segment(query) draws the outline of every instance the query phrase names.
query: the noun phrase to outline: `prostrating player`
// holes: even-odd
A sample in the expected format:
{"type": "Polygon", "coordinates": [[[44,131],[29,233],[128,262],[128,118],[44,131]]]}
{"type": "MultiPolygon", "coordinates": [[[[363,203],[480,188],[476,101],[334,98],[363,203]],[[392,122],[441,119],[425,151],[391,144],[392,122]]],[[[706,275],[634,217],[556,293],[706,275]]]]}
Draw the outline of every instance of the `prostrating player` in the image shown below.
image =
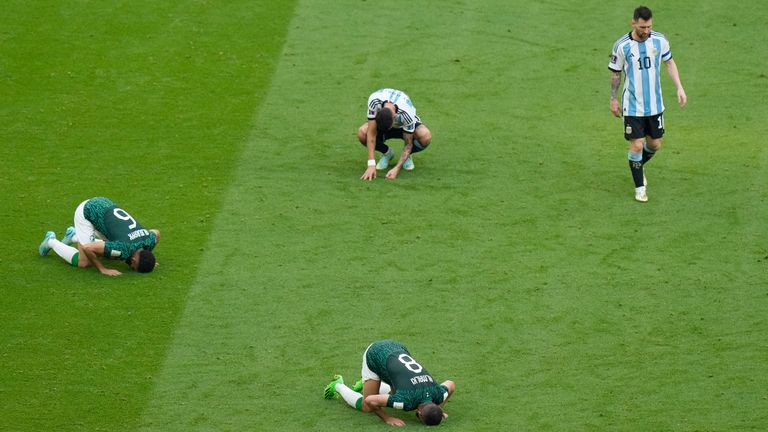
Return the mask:
{"type": "Polygon", "coordinates": [[[98,257],[102,256],[112,259],[124,260],[135,271],[145,273],[153,271],[156,265],[156,260],[152,251],[159,241],[160,234],[157,229],[147,230],[126,211],[107,198],[98,197],[85,200],[76,208],[74,216],[74,227],[69,227],[62,241],[57,240],[53,231],[48,231],[39,247],[40,256],[45,256],[52,249],[64,260],[74,266],[84,268],[93,265],[103,274],[111,276],[121,275],[121,271],[105,268],[98,257]],[[78,249],[69,245],[78,242],[78,249]]]}
{"type": "Polygon", "coordinates": [[[382,407],[388,407],[407,411],[416,410],[416,415],[421,422],[427,425],[437,425],[448,416],[443,410],[444,404],[455,391],[455,384],[449,380],[439,385],[425,368],[413,358],[405,346],[395,340],[381,340],[372,343],[364,352],[362,362],[362,395],[358,391],[360,386],[356,385],[354,390],[345,385],[341,375],[336,375],[331,383],[326,386],[324,393],[326,399],[336,398],[338,393],[351,406],[364,412],[374,412],[387,424],[395,426],[403,426],[405,422],[386,413],[382,407]]]}
{"type": "Polygon", "coordinates": [[[632,22],[633,30],[619,39],[614,45],[608,67],[611,71],[611,85],[610,110],[615,116],[624,118],[624,136],[629,142],[628,156],[630,169],[635,186],[635,200],[647,203],[646,182],[643,167],[653,156],[660,149],[664,133],[663,104],[660,79],[660,65],[662,61],[666,64],[668,73],[676,88],[678,103],[683,108],[687,102],[687,97],[680,80],[678,70],[671,53],[669,43],[664,35],[652,30],[652,11],[643,5],[635,9],[632,22]],[[622,70],[625,76],[621,107],[617,99],[617,92],[621,79],[622,70]]]}
{"type": "Polygon", "coordinates": [[[394,89],[387,88],[378,90],[369,96],[367,110],[367,122],[360,126],[357,133],[358,138],[361,144],[367,147],[367,169],[360,178],[366,180],[373,180],[376,176],[376,170],[382,170],[387,169],[394,154],[393,150],[384,141],[394,138],[404,140],[403,150],[394,168],[388,171],[386,175],[387,179],[394,180],[397,176],[401,167],[406,170],[412,170],[416,167],[413,162],[412,155],[423,150],[431,143],[432,137],[430,130],[424,125],[416,114],[416,110],[408,96],[404,92],[394,89]],[[375,160],[375,151],[381,152],[382,156],[377,164],[375,160]]]}

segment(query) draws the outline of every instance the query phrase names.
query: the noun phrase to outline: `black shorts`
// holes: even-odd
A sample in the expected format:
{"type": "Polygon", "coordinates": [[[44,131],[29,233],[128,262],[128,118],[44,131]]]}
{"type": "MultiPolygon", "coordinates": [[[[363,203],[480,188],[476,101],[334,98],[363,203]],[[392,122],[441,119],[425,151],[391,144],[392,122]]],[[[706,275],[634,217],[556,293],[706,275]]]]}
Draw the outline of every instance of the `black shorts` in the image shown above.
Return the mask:
{"type": "MultiPolygon", "coordinates": [[[[383,144],[385,140],[394,139],[403,139],[404,131],[402,128],[393,128],[389,130],[384,132],[377,132],[377,144],[383,144]]],[[[415,129],[414,127],[414,132],[422,123],[416,122],[415,129]]]]}
{"type": "Polygon", "coordinates": [[[624,116],[624,136],[626,140],[640,139],[649,136],[654,139],[662,138],[664,134],[664,126],[663,113],[657,115],[646,117],[642,117],[624,116]]]}

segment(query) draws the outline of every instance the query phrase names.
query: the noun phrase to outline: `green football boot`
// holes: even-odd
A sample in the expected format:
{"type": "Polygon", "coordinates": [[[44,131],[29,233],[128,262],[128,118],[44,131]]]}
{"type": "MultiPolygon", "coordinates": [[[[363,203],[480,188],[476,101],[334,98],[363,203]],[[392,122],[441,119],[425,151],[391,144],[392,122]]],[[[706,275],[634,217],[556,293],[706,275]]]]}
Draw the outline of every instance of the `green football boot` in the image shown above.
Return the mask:
{"type": "Polygon", "coordinates": [[[352,390],[359,393],[362,392],[363,387],[363,383],[362,379],[361,379],[357,381],[352,388],[352,390]]]}
{"type": "Polygon", "coordinates": [[[334,379],[325,387],[324,392],[324,399],[334,399],[338,398],[338,394],[335,388],[337,384],[343,384],[344,382],[342,375],[334,375],[334,379]]]}

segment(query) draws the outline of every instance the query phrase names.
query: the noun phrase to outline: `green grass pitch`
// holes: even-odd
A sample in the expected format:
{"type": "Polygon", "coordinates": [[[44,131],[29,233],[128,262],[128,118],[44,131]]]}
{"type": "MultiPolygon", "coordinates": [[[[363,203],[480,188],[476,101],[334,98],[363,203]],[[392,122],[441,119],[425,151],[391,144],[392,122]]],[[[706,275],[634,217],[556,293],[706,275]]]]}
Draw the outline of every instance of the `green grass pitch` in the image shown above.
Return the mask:
{"type": "MultiPolygon", "coordinates": [[[[662,76],[667,105],[665,147],[648,166],[650,203],[634,203],[620,122],[610,115],[608,57],[612,43],[628,28],[635,2],[462,0],[378,2],[374,1],[43,1],[6,3],[0,18],[0,232],[6,248],[0,259],[0,431],[209,431],[386,430],[377,418],[321,398],[323,387],[335,372],[356,381],[362,350],[375,338],[401,339],[438,380],[453,379],[458,386],[441,429],[461,431],[756,431],[768,429],[768,171],[764,3],[705,1],[652,2],[655,29],[668,35],[690,103],[680,110],[667,75],[662,76]],[[54,255],[39,258],[36,247],[47,229],[63,234],[79,201],[100,194],[116,199],[145,225],[162,230],[156,273],[109,278],[69,267],[54,255]],[[366,154],[355,138],[369,92],[387,85],[407,91],[435,136],[431,148],[415,157],[416,171],[402,173],[396,181],[361,182],[366,154]]],[[[420,427],[412,413],[398,413],[412,430],[420,427]]]]}

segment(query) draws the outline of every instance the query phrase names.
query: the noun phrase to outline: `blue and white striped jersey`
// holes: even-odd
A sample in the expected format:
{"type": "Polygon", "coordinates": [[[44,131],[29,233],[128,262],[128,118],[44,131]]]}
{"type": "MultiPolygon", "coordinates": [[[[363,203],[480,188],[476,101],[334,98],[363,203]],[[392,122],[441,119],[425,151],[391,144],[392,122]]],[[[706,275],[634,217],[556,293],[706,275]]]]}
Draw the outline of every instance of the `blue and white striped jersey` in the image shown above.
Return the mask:
{"type": "Polygon", "coordinates": [[[662,96],[660,77],[660,70],[661,62],[669,61],[672,57],[668,40],[663,34],[653,31],[643,43],[632,39],[631,32],[621,38],[614,44],[610,61],[608,65],[609,69],[615,72],[624,71],[625,75],[622,102],[623,115],[628,116],[646,117],[663,113],[664,107],[662,96]]]}
{"type": "Polygon", "coordinates": [[[393,128],[403,129],[405,132],[412,133],[415,131],[416,125],[420,120],[416,114],[416,110],[407,94],[401,91],[394,89],[387,88],[378,90],[370,95],[368,99],[367,114],[367,119],[372,120],[375,118],[376,114],[382,107],[385,102],[390,102],[397,106],[397,113],[394,120],[393,128]]]}

